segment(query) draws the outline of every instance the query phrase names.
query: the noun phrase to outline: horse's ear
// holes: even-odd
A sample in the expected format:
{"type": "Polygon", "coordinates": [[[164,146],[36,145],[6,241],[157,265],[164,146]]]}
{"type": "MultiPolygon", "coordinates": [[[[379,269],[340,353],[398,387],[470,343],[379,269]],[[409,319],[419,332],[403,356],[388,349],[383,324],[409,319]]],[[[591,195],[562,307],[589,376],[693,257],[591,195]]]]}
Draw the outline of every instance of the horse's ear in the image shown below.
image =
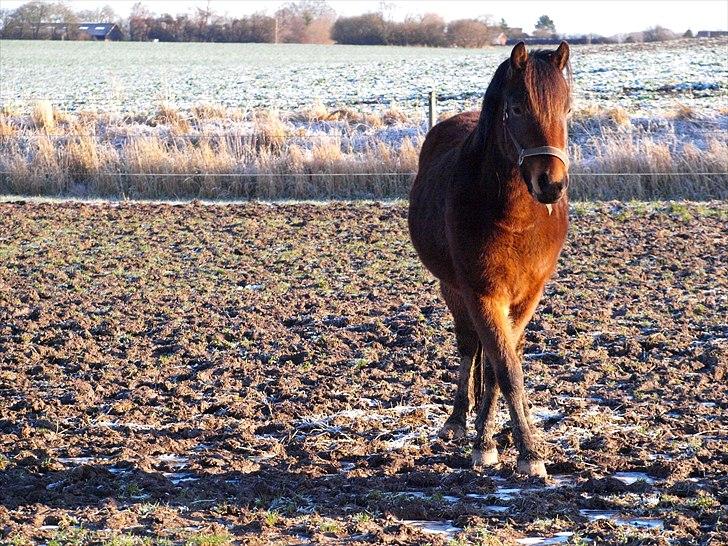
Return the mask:
{"type": "Polygon", "coordinates": [[[525,44],[522,40],[521,42],[517,43],[512,50],[510,57],[511,67],[515,70],[522,70],[525,68],[528,57],[525,44]]]}
{"type": "Polygon", "coordinates": [[[562,41],[553,56],[553,61],[560,71],[565,67],[568,62],[569,58],[570,51],[568,43],[566,41],[562,41]]]}

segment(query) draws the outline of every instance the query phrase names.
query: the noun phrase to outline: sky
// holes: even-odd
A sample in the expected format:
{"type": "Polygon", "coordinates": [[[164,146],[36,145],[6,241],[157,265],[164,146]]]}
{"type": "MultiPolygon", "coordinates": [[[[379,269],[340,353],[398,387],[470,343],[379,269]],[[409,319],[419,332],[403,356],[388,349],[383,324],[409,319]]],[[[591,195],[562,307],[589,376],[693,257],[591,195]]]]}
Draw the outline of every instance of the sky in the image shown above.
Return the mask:
{"type": "MultiPolygon", "coordinates": [[[[445,20],[491,15],[498,21],[503,17],[510,27],[522,27],[525,32],[530,32],[539,16],[546,13],[554,20],[558,32],[566,34],[594,33],[608,36],[623,32],[636,31],[660,25],[681,33],[689,28],[695,32],[702,30],[728,30],[728,0],[551,0],[547,1],[529,0],[404,0],[383,2],[379,0],[329,0],[329,4],[341,15],[347,16],[380,10],[383,3],[390,18],[400,20],[407,16],[432,12],[443,16],[445,20]]],[[[236,16],[258,12],[272,13],[288,2],[284,0],[209,0],[210,7],[218,13],[236,16]]],[[[206,7],[208,0],[141,0],[146,7],[155,13],[192,13],[198,7],[206,7]]],[[[137,0],[66,0],[73,9],[91,9],[109,4],[122,16],[126,16],[137,0]]],[[[0,7],[12,9],[24,3],[22,0],[0,0],[0,7]]]]}

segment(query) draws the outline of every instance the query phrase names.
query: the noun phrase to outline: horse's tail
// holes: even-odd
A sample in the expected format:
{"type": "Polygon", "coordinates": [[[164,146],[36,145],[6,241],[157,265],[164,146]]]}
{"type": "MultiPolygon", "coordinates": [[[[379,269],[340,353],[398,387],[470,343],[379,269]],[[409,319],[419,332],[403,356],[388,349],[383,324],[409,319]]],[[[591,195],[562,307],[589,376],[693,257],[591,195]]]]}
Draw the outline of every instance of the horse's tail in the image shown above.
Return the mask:
{"type": "Polygon", "coordinates": [[[485,387],[485,370],[484,366],[487,364],[482,345],[479,341],[477,350],[474,357],[472,379],[473,377],[474,407],[476,415],[480,408],[483,399],[485,387]]]}

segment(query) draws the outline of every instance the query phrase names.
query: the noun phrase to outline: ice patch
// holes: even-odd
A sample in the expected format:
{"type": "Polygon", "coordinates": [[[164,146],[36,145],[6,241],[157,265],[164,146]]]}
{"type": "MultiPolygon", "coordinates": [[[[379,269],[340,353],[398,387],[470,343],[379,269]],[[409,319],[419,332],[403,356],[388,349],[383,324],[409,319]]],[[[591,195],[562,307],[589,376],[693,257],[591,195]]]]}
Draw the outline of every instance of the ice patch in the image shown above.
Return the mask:
{"type": "Polygon", "coordinates": [[[621,481],[627,485],[631,485],[639,481],[643,481],[649,484],[654,484],[655,480],[647,475],[646,473],[640,472],[618,472],[613,474],[613,477],[621,481]]]}
{"type": "Polygon", "coordinates": [[[157,459],[160,463],[164,463],[168,466],[174,468],[183,468],[187,465],[189,461],[188,457],[175,454],[164,454],[157,457],[157,459]]]}
{"type": "Polygon", "coordinates": [[[56,460],[63,464],[68,464],[79,465],[90,464],[96,462],[100,460],[109,460],[107,459],[100,459],[93,457],[61,457],[56,460]]]}
{"type": "Polygon", "coordinates": [[[609,520],[619,525],[627,525],[650,529],[660,529],[664,528],[664,520],[657,518],[635,518],[621,517],[617,511],[603,510],[583,509],[578,512],[590,521],[605,520],[609,520]]]}
{"type": "Polygon", "coordinates": [[[560,420],[564,418],[564,414],[559,411],[544,407],[535,407],[531,409],[531,414],[537,421],[560,420]]]}
{"type": "Polygon", "coordinates": [[[174,485],[178,485],[182,483],[198,481],[200,479],[189,473],[166,472],[162,474],[174,485]]]}
{"type": "Polygon", "coordinates": [[[518,544],[529,545],[543,546],[566,543],[573,534],[572,532],[560,532],[551,537],[528,537],[515,540],[518,544]]]}
{"type": "Polygon", "coordinates": [[[436,521],[402,520],[402,523],[420,530],[426,534],[440,535],[449,538],[454,538],[455,534],[462,530],[461,528],[454,526],[452,521],[436,521]]]}
{"type": "Polygon", "coordinates": [[[438,497],[445,502],[453,504],[458,502],[461,500],[459,497],[448,495],[439,495],[436,493],[429,494],[424,492],[418,491],[408,491],[403,494],[407,495],[411,497],[432,500],[437,500],[438,497]]]}

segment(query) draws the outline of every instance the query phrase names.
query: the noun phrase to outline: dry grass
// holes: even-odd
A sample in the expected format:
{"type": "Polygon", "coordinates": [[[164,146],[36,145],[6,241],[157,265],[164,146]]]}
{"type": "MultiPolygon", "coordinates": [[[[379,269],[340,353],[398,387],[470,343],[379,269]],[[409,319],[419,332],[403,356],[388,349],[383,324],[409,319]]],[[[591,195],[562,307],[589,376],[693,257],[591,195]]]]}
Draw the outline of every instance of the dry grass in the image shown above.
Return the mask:
{"type": "MultiPolygon", "coordinates": [[[[423,136],[415,131],[411,137],[384,141],[379,135],[388,135],[385,124],[413,124],[400,109],[392,108],[382,113],[366,113],[347,108],[329,110],[319,103],[285,119],[273,110],[246,113],[208,104],[199,104],[186,113],[164,103],[151,115],[126,120],[95,113],[66,114],[54,111],[48,102],[38,102],[29,117],[10,111],[0,117],[0,193],[31,195],[68,195],[146,198],[355,198],[359,197],[390,198],[407,196],[423,136]],[[338,130],[328,135],[310,135],[308,123],[329,123],[338,130]]],[[[571,193],[575,199],[726,199],[728,195],[725,173],[728,169],[728,143],[715,139],[702,149],[689,143],[656,141],[649,135],[631,132],[622,109],[588,109],[577,112],[578,122],[598,128],[583,146],[573,145],[569,153],[573,159],[571,193]]]]}
{"type": "Polygon", "coordinates": [[[694,108],[686,104],[678,102],[675,106],[672,113],[671,117],[674,119],[687,120],[696,120],[700,118],[699,114],[698,114],[694,108]]]}
{"type": "Polygon", "coordinates": [[[630,124],[630,117],[628,112],[623,108],[618,106],[614,107],[604,108],[595,104],[586,104],[574,110],[571,116],[571,121],[578,123],[596,122],[600,124],[609,123],[619,126],[625,126],[630,124]]]}
{"type": "Polygon", "coordinates": [[[200,120],[221,119],[225,119],[229,116],[229,112],[227,108],[221,105],[206,102],[194,105],[191,109],[192,114],[196,119],[200,120]]]}
{"type": "Polygon", "coordinates": [[[255,125],[255,135],[257,140],[262,147],[279,148],[283,145],[288,135],[288,129],[285,123],[281,119],[279,113],[274,110],[269,111],[260,111],[255,113],[254,121],[255,125]]]}
{"type": "Polygon", "coordinates": [[[53,107],[50,101],[42,100],[41,101],[37,101],[33,104],[31,112],[31,118],[35,126],[38,130],[42,130],[48,133],[52,132],[56,126],[53,107]]]}
{"type": "Polygon", "coordinates": [[[163,101],[159,106],[154,116],[151,121],[151,125],[164,125],[169,126],[172,131],[178,134],[187,134],[190,130],[190,124],[185,115],[174,106],[163,101]]]}
{"type": "Polygon", "coordinates": [[[572,149],[573,166],[571,173],[570,195],[577,200],[600,200],[617,199],[621,200],[682,199],[700,200],[705,199],[728,199],[728,182],[725,174],[728,170],[728,142],[712,139],[704,151],[689,143],[678,149],[672,145],[645,139],[630,138],[624,134],[606,133],[607,137],[596,141],[592,150],[593,154],[589,161],[579,162],[582,150],[572,149]]]}

